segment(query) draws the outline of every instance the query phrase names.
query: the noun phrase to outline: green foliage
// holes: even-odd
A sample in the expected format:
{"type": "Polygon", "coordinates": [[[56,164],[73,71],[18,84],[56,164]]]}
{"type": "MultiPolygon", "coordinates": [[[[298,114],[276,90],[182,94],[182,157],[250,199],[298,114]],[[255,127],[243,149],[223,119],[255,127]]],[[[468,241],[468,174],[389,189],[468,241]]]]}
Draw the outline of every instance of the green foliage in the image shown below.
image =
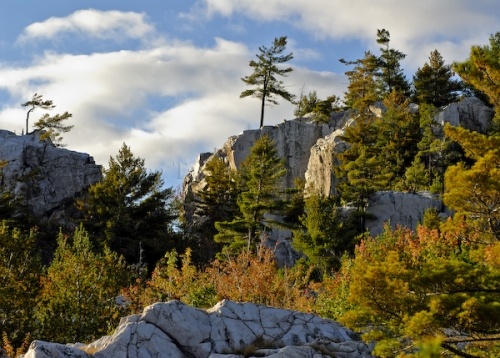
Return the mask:
{"type": "Polygon", "coordinates": [[[242,191],[237,200],[240,213],[234,220],[214,223],[219,233],[215,236],[215,241],[229,244],[229,250],[238,252],[245,247],[249,249],[255,244],[260,234],[265,230],[264,217],[266,213],[276,212],[279,208],[280,195],[279,190],[280,181],[285,173],[284,163],[277,155],[276,147],[269,137],[261,136],[250,149],[250,153],[241,166],[242,191]]]}
{"type": "Polygon", "coordinates": [[[451,70],[451,65],[445,65],[441,54],[436,50],[430,52],[429,63],[426,62],[423,67],[418,69],[413,77],[413,83],[415,90],[415,97],[419,104],[425,103],[437,107],[445,106],[457,100],[458,96],[458,91],[462,89],[459,81],[453,79],[454,74],[451,70]]]}
{"type": "Polygon", "coordinates": [[[328,123],[330,119],[332,112],[339,110],[340,104],[340,99],[334,95],[330,96],[325,100],[320,100],[317,95],[317,91],[313,91],[306,95],[301,95],[294,112],[294,116],[298,117],[302,117],[309,114],[312,114],[312,120],[319,122],[328,123]]]}
{"type": "Polygon", "coordinates": [[[482,92],[486,95],[490,102],[495,108],[495,116],[492,123],[492,130],[498,133],[500,130],[500,111],[497,109],[500,108],[500,31],[489,37],[489,45],[480,46],[476,45],[471,47],[469,58],[463,62],[454,62],[452,66],[453,70],[466,82],[482,92]]]}
{"type": "Polygon", "coordinates": [[[354,308],[341,317],[344,323],[364,332],[364,339],[377,342],[374,353],[384,358],[406,353],[414,354],[415,347],[412,342],[427,345],[438,340],[441,350],[467,352],[479,345],[498,345],[498,333],[500,308],[499,293],[500,266],[497,259],[491,259],[490,250],[497,250],[498,243],[487,245],[469,244],[471,237],[464,236],[465,232],[459,234],[462,239],[457,242],[457,230],[440,234],[436,231],[420,227],[416,233],[401,229],[394,231],[388,228],[380,237],[364,240],[358,248],[350,274],[349,299],[354,308]]]}
{"type": "Polygon", "coordinates": [[[383,46],[380,48],[381,54],[378,60],[379,71],[376,73],[379,81],[380,91],[382,97],[394,91],[398,92],[405,95],[409,95],[410,87],[405,77],[399,62],[407,56],[403,53],[389,47],[390,39],[390,32],[384,29],[377,30],[377,43],[383,46]]]}
{"type": "Polygon", "coordinates": [[[339,62],[349,65],[354,65],[353,69],[345,72],[349,82],[344,98],[346,106],[354,109],[362,113],[368,111],[369,107],[379,99],[379,96],[377,84],[375,77],[378,67],[378,61],[376,56],[369,51],[364,54],[364,58],[353,61],[346,61],[342,58],[339,62]]]}
{"type": "Polygon", "coordinates": [[[27,113],[26,120],[26,135],[29,131],[28,126],[30,114],[36,109],[38,108],[46,110],[50,110],[56,107],[53,105],[53,101],[51,100],[43,100],[43,96],[36,93],[35,93],[30,101],[28,101],[22,104],[22,106],[26,107],[30,107],[27,113]]]}
{"type": "Polygon", "coordinates": [[[0,225],[0,334],[5,342],[11,346],[11,350],[15,351],[23,346],[25,340],[29,339],[34,331],[33,311],[36,303],[36,298],[40,291],[39,276],[42,271],[41,259],[36,247],[36,234],[33,230],[28,234],[24,234],[17,228],[10,228],[4,220],[0,225]]]}
{"type": "Polygon", "coordinates": [[[375,129],[377,133],[377,139],[376,146],[379,152],[378,155],[379,159],[383,161],[385,165],[383,172],[388,175],[392,175],[395,179],[402,178],[406,170],[411,164],[418,150],[417,145],[420,139],[419,122],[418,117],[409,110],[410,103],[406,98],[394,90],[384,98],[383,103],[386,109],[383,113],[381,118],[375,121],[375,129]]]}
{"type": "Polygon", "coordinates": [[[90,187],[88,196],[79,201],[79,207],[83,212],[85,216],[84,224],[89,233],[98,240],[99,244],[108,246],[114,251],[124,256],[128,263],[141,265],[147,263],[151,269],[158,259],[162,257],[167,250],[174,248],[172,224],[175,217],[172,202],[173,193],[171,188],[163,188],[163,181],[160,172],[148,172],[144,164],[144,160],[134,156],[129,147],[123,144],[117,156],[109,159],[109,168],[104,171],[104,179],[90,187]]]}
{"type": "Polygon", "coordinates": [[[260,128],[263,128],[264,118],[264,110],[266,103],[277,105],[278,103],[274,98],[278,96],[292,103],[295,97],[287,91],[283,84],[283,81],[277,79],[276,76],[284,76],[293,70],[291,67],[282,68],[280,65],[289,61],[294,58],[292,53],[285,55],[282,53],[286,50],[287,40],[287,36],[275,38],[272,47],[268,48],[264,46],[259,47],[260,54],[256,55],[258,61],[251,60],[248,65],[253,68],[254,72],[250,75],[240,79],[248,85],[256,87],[244,91],[240,94],[240,98],[251,96],[261,100],[261,107],[260,128]]]}
{"type": "Polygon", "coordinates": [[[197,194],[198,198],[195,199],[196,210],[195,215],[202,218],[199,220],[195,220],[193,225],[187,226],[185,231],[189,241],[189,245],[193,251],[193,258],[198,264],[205,265],[215,258],[216,253],[220,251],[222,247],[220,243],[215,242],[213,238],[217,232],[215,226],[215,222],[222,221],[232,221],[240,211],[236,202],[239,192],[239,180],[237,172],[229,167],[222,158],[215,155],[205,165],[204,175],[206,184],[197,194]]]}
{"type": "Polygon", "coordinates": [[[338,204],[338,200],[332,197],[324,197],[318,194],[311,194],[305,200],[305,213],[301,218],[303,229],[295,230],[292,245],[300,252],[306,255],[312,264],[320,268],[323,273],[330,272],[339,268],[342,256],[347,252],[352,254],[354,247],[354,237],[357,233],[348,220],[342,213],[342,209],[338,204]]]}
{"type": "Polygon", "coordinates": [[[464,149],[467,156],[475,161],[471,168],[462,163],[449,167],[445,174],[445,187],[444,200],[445,204],[455,211],[458,216],[463,215],[477,228],[492,235],[495,239],[500,241],[500,135],[487,136],[458,127],[445,126],[445,130],[447,135],[460,144],[464,149]]]}
{"type": "Polygon", "coordinates": [[[64,121],[72,117],[72,114],[65,112],[62,114],[57,114],[54,116],[49,116],[48,114],[44,114],[34,125],[35,128],[43,132],[40,138],[41,140],[50,139],[53,144],[60,147],[65,145],[61,143],[62,139],[61,133],[66,133],[70,131],[73,127],[73,125],[69,126],[63,124],[63,120],[64,121]]]}
{"type": "MultiPolygon", "coordinates": [[[[34,128],[43,132],[39,139],[44,140],[49,139],[57,146],[63,146],[61,133],[69,132],[74,126],[68,126],[63,124],[63,121],[67,120],[72,117],[72,114],[65,112],[62,114],[57,114],[53,117],[46,113],[34,124],[34,128]]],[[[38,108],[46,110],[51,110],[56,107],[51,100],[43,100],[43,96],[35,93],[32,99],[22,104],[22,106],[29,108],[26,119],[26,133],[28,133],[29,116],[34,110],[38,108]]]]}
{"type": "Polygon", "coordinates": [[[35,314],[36,318],[40,325],[38,336],[43,339],[61,342],[88,342],[96,338],[109,333],[111,329],[115,327],[123,313],[123,308],[118,305],[116,300],[121,288],[125,286],[129,279],[128,271],[122,258],[105,247],[102,253],[94,253],[88,234],[83,228],[78,228],[70,239],[61,233],[58,238],[58,247],[45,277],[42,277],[42,288],[35,314]]]}

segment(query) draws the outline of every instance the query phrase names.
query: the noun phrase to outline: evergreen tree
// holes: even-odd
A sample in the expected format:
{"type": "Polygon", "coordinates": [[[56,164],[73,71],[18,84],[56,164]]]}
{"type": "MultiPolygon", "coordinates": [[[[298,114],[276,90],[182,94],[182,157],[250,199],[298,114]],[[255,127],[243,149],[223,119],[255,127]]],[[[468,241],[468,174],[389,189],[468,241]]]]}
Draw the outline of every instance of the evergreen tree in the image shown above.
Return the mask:
{"type": "Polygon", "coordinates": [[[237,201],[239,190],[237,173],[224,163],[224,160],[215,154],[207,163],[204,170],[206,185],[202,190],[198,192],[197,209],[195,215],[201,218],[199,226],[192,229],[195,242],[191,247],[193,254],[201,264],[207,264],[214,258],[216,253],[220,251],[221,247],[220,243],[216,243],[213,239],[217,232],[215,226],[215,222],[233,220],[239,212],[237,201]]]}
{"type": "Polygon", "coordinates": [[[325,197],[318,194],[313,194],[305,198],[305,212],[301,219],[303,229],[295,230],[292,243],[294,248],[305,254],[311,263],[320,269],[325,274],[340,267],[341,259],[345,252],[352,253],[354,248],[353,238],[357,233],[343,214],[337,198],[331,197],[325,197]]]}
{"type": "Polygon", "coordinates": [[[237,200],[240,213],[238,217],[231,221],[217,222],[215,226],[219,232],[215,237],[216,241],[229,244],[229,249],[238,251],[245,247],[248,249],[254,245],[261,234],[265,229],[265,214],[276,212],[280,206],[279,182],[285,173],[284,163],[277,155],[276,147],[268,136],[261,136],[252,147],[249,155],[241,165],[241,176],[243,184],[242,191],[237,200]]]}
{"type": "MultiPolygon", "coordinates": [[[[56,114],[55,116],[51,116],[47,113],[42,116],[34,125],[36,129],[44,132],[41,136],[41,140],[49,139],[57,146],[65,146],[61,143],[62,139],[61,134],[68,132],[74,127],[66,125],[62,123],[72,117],[72,114],[65,112],[62,114],[56,114]]],[[[29,116],[34,110],[38,108],[46,110],[51,110],[56,107],[51,100],[44,100],[42,95],[35,93],[32,99],[22,104],[25,107],[29,107],[26,118],[26,133],[28,133],[29,116]]]]}
{"type": "Polygon", "coordinates": [[[248,63],[255,71],[251,74],[240,79],[248,85],[256,87],[244,91],[240,94],[240,98],[251,96],[261,100],[261,106],[260,129],[264,124],[264,110],[266,103],[277,105],[279,103],[273,97],[278,96],[292,103],[295,97],[285,89],[282,81],[277,79],[276,76],[284,76],[293,70],[290,66],[285,68],[278,66],[293,59],[293,53],[283,54],[286,48],[287,42],[287,37],[275,38],[272,47],[268,48],[264,46],[259,47],[260,54],[256,55],[258,61],[252,60],[248,63]]]}
{"type": "Polygon", "coordinates": [[[496,240],[500,240],[500,136],[496,135],[490,137],[458,127],[452,127],[448,125],[445,129],[447,135],[460,144],[464,149],[468,157],[474,160],[474,164],[469,167],[463,162],[448,168],[445,174],[445,184],[444,203],[456,212],[455,215],[463,215],[469,223],[469,225],[477,228],[482,232],[491,234],[496,240]]]}
{"type": "Polygon", "coordinates": [[[459,81],[453,79],[454,74],[451,70],[451,65],[446,65],[440,53],[436,49],[430,53],[429,62],[426,62],[423,67],[418,69],[413,77],[413,83],[415,90],[415,97],[418,103],[426,103],[438,107],[445,106],[457,100],[459,91],[462,89],[459,81]]]}
{"type": "Polygon", "coordinates": [[[382,97],[390,93],[394,90],[408,96],[409,94],[410,87],[401,68],[400,62],[407,56],[403,53],[389,47],[390,39],[390,32],[384,29],[377,30],[377,43],[383,46],[380,48],[381,54],[378,60],[379,71],[376,73],[379,80],[380,90],[382,97]]]}
{"type": "Polygon", "coordinates": [[[340,62],[349,65],[354,65],[353,69],[345,72],[349,82],[344,99],[347,107],[352,108],[360,112],[367,112],[370,106],[379,99],[380,99],[375,78],[378,68],[378,61],[376,56],[369,51],[364,54],[364,58],[353,61],[346,61],[340,58],[340,62]]]}
{"type": "Polygon", "coordinates": [[[320,100],[317,95],[316,91],[312,91],[306,96],[302,95],[297,103],[296,108],[294,112],[294,116],[298,117],[302,117],[309,114],[313,114],[312,115],[311,119],[317,122],[321,122],[328,123],[331,117],[332,112],[337,111],[340,107],[340,99],[334,95],[330,96],[325,100],[320,100]]]}
{"type": "Polygon", "coordinates": [[[489,45],[481,46],[476,45],[471,47],[469,58],[463,62],[454,62],[452,67],[464,81],[471,85],[482,92],[488,97],[490,102],[495,108],[495,116],[492,123],[492,130],[496,132],[500,132],[500,45],[500,31],[490,37],[489,41],[489,45]]]}
{"type": "Polygon", "coordinates": [[[124,256],[128,263],[139,264],[148,263],[150,268],[154,267],[154,263],[163,256],[165,252],[173,248],[175,236],[172,229],[172,223],[175,218],[172,200],[173,193],[171,188],[163,188],[163,181],[160,172],[147,172],[142,158],[135,157],[127,145],[123,144],[116,158],[110,157],[108,170],[104,170],[104,179],[90,187],[88,195],[78,203],[85,216],[84,223],[91,236],[95,237],[101,245],[105,244],[114,251],[124,256]]]}
{"type": "Polygon", "coordinates": [[[382,101],[386,109],[382,115],[382,118],[376,120],[375,124],[377,135],[377,139],[376,146],[379,152],[379,157],[385,164],[384,173],[393,175],[396,180],[404,175],[405,171],[411,164],[418,150],[417,145],[420,139],[419,122],[418,116],[409,110],[410,103],[403,95],[395,91],[393,91],[382,101]]]}
{"type": "Polygon", "coordinates": [[[22,104],[22,106],[26,107],[30,107],[27,113],[26,120],[26,134],[30,133],[29,132],[29,126],[28,128],[30,114],[36,109],[38,108],[48,110],[55,108],[55,105],[54,105],[52,100],[43,100],[43,96],[36,93],[35,93],[30,101],[28,101],[22,104]]]}
{"type": "Polygon", "coordinates": [[[40,325],[39,338],[60,342],[88,342],[100,336],[108,333],[110,329],[114,328],[123,313],[116,300],[121,288],[127,284],[129,279],[124,261],[106,247],[102,251],[101,255],[94,252],[87,233],[81,228],[76,229],[71,239],[60,233],[57,241],[58,246],[53,259],[48,269],[46,276],[42,278],[42,288],[35,316],[40,325]]]}
{"type": "Polygon", "coordinates": [[[50,139],[53,144],[60,147],[66,146],[61,143],[63,138],[62,139],[61,133],[66,133],[70,131],[73,127],[73,125],[68,126],[63,124],[63,120],[64,121],[72,117],[72,114],[65,112],[62,114],[57,114],[54,116],[49,116],[48,114],[44,114],[34,125],[35,128],[43,132],[40,138],[41,140],[50,139]]]}
{"type": "MultiPolygon", "coordinates": [[[[34,326],[33,314],[37,296],[40,291],[39,276],[42,271],[41,259],[36,247],[36,234],[34,230],[27,234],[23,234],[21,230],[9,227],[4,220],[0,225],[0,337],[11,346],[14,351],[20,348],[33,338],[34,326]]],[[[0,338],[0,347],[2,341],[0,338]]]]}

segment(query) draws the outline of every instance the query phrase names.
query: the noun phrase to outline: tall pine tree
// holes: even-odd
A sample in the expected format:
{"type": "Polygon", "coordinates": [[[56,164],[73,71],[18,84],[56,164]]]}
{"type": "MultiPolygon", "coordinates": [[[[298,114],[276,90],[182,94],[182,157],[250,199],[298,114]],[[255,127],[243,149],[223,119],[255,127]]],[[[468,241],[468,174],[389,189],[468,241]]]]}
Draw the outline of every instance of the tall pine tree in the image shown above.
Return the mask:
{"type": "Polygon", "coordinates": [[[264,214],[276,212],[280,207],[280,196],[279,191],[280,181],[286,171],[282,160],[278,157],[275,145],[268,136],[261,136],[251,148],[250,153],[241,166],[242,191],[237,200],[240,214],[237,218],[231,221],[217,222],[215,225],[219,232],[215,237],[215,240],[229,244],[229,248],[238,251],[245,247],[249,249],[253,246],[266,227],[264,214]]]}

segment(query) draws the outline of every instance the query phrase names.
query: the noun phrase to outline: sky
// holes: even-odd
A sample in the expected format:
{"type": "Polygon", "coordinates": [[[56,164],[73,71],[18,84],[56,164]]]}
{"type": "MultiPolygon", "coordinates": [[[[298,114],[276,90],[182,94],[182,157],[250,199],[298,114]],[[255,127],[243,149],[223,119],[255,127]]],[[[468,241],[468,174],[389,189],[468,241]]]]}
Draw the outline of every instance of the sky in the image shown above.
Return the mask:
{"type": "MultiPolygon", "coordinates": [[[[333,94],[342,97],[348,84],[344,74],[349,68],[338,59],[354,60],[363,57],[365,51],[379,52],[376,36],[377,28],[390,31],[390,46],[408,55],[401,63],[408,80],[428,59],[430,52],[437,48],[447,64],[467,59],[471,45],[487,45],[490,35],[500,30],[500,4],[497,0],[157,0],[2,0],[0,15],[0,128],[21,134],[25,126],[26,107],[20,106],[38,92],[58,106],[50,113],[70,112],[74,116],[66,123],[75,127],[62,137],[67,149],[91,154],[97,163],[107,167],[110,157],[115,157],[123,144],[128,145],[135,156],[145,159],[147,170],[161,171],[166,185],[177,189],[200,153],[220,148],[229,137],[259,126],[260,102],[254,98],[238,98],[247,87],[241,78],[252,73],[249,61],[256,58],[261,45],[270,48],[275,37],[287,36],[287,53],[292,52],[295,57],[287,64],[294,69],[283,81],[288,91],[298,96],[314,90],[321,99],[333,94]]],[[[278,98],[279,105],[265,108],[265,125],[274,125],[293,118],[294,105],[278,98]]],[[[30,126],[46,112],[38,109],[30,115],[30,126]]]]}

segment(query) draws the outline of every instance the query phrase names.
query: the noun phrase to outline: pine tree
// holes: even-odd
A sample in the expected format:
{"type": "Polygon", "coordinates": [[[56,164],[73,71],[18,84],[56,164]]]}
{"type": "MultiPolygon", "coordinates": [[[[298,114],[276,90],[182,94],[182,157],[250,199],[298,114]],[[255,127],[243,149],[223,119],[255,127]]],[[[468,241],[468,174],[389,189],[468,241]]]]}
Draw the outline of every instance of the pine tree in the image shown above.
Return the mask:
{"type": "Polygon", "coordinates": [[[305,212],[301,219],[302,229],[295,230],[292,243],[294,248],[307,256],[308,260],[325,274],[340,267],[341,258],[346,253],[352,254],[354,247],[353,238],[357,233],[348,220],[343,216],[342,211],[337,198],[333,197],[325,197],[318,194],[311,194],[305,200],[305,212]]]}
{"type": "Polygon", "coordinates": [[[492,123],[492,129],[496,132],[500,132],[500,45],[500,32],[490,36],[489,45],[481,46],[476,45],[471,47],[469,58],[463,62],[454,62],[452,66],[453,70],[466,82],[482,92],[487,96],[490,102],[495,108],[495,116],[492,123]]]}
{"type": "Polygon", "coordinates": [[[192,228],[195,244],[191,246],[195,255],[201,264],[207,264],[214,258],[216,253],[220,251],[221,247],[219,243],[214,242],[213,238],[217,233],[215,226],[215,222],[222,221],[230,221],[234,219],[240,211],[237,204],[237,199],[239,192],[237,173],[224,163],[224,160],[215,155],[207,162],[204,170],[206,185],[202,190],[197,193],[199,197],[196,204],[197,208],[195,215],[201,217],[199,227],[192,228]]]}
{"type": "Polygon", "coordinates": [[[476,132],[472,132],[460,127],[453,127],[449,126],[445,127],[446,134],[463,147],[468,157],[474,160],[474,164],[469,167],[463,162],[448,168],[445,174],[445,184],[444,203],[456,212],[458,216],[463,215],[469,221],[469,225],[476,227],[482,232],[490,233],[496,240],[500,240],[500,136],[494,135],[489,137],[476,132]]]}
{"type": "Polygon", "coordinates": [[[454,74],[451,70],[451,65],[445,65],[444,59],[438,51],[435,50],[430,53],[429,62],[426,62],[423,67],[418,69],[413,77],[413,84],[415,88],[415,97],[418,103],[426,103],[438,107],[445,106],[457,100],[459,91],[462,89],[459,81],[453,79],[454,74]]]}
{"type": "Polygon", "coordinates": [[[219,232],[215,237],[215,241],[229,243],[229,249],[240,250],[245,247],[249,249],[255,244],[260,234],[265,230],[264,214],[278,211],[280,198],[279,189],[280,181],[285,173],[284,163],[277,155],[276,147],[269,137],[261,136],[252,147],[249,155],[241,165],[241,175],[243,184],[242,191],[237,200],[240,214],[237,218],[231,221],[217,222],[216,227],[219,232]]]}
{"type": "Polygon", "coordinates": [[[40,325],[40,338],[60,342],[88,342],[100,336],[108,333],[117,323],[123,313],[116,300],[121,288],[128,283],[128,273],[124,261],[104,246],[101,254],[96,254],[93,250],[88,234],[81,228],[77,228],[71,238],[60,233],[57,240],[58,246],[46,275],[42,279],[42,288],[35,316],[40,325]]]}
{"type": "Polygon", "coordinates": [[[114,251],[124,256],[129,264],[141,264],[148,263],[150,268],[154,267],[154,263],[167,251],[174,248],[174,234],[172,228],[172,223],[175,217],[172,200],[173,193],[171,188],[163,188],[163,181],[160,172],[147,172],[144,159],[135,157],[128,146],[124,143],[116,157],[110,157],[108,169],[104,170],[104,179],[90,187],[88,195],[78,203],[85,216],[84,223],[91,236],[98,239],[99,243],[107,245],[114,251]]]}
{"type": "Polygon", "coordinates": [[[375,121],[377,136],[376,146],[379,152],[379,159],[385,163],[384,173],[393,175],[396,180],[404,175],[405,171],[411,164],[418,150],[417,146],[420,139],[419,122],[418,116],[409,110],[410,103],[403,95],[393,90],[383,101],[383,103],[386,109],[380,118],[375,121]]]}
{"type": "Polygon", "coordinates": [[[409,93],[410,87],[405,77],[400,62],[407,56],[403,53],[389,47],[390,39],[390,32],[384,29],[377,30],[377,43],[383,46],[380,48],[381,54],[378,60],[379,71],[376,73],[379,80],[380,90],[382,97],[390,93],[394,90],[407,96],[409,93]]]}
{"type": "Polygon", "coordinates": [[[347,107],[352,108],[360,112],[367,112],[370,106],[376,101],[380,99],[376,82],[375,77],[378,67],[378,61],[376,56],[369,51],[364,54],[364,58],[353,61],[346,61],[340,58],[340,62],[349,65],[354,65],[353,69],[345,72],[349,82],[344,99],[347,107]]]}
{"type": "Polygon", "coordinates": [[[285,89],[282,81],[277,79],[276,76],[285,76],[294,69],[290,67],[283,68],[278,66],[293,59],[293,52],[286,55],[282,54],[285,51],[287,43],[287,37],[275,38],[272,47],[268,48],[264,46],[259,47],[260,54],[256,55],[259,61],[251,60],[249,63],[250,67],[254,68],[254,72],[250,75],[240,79],[248,85],[257,87],[243,91],[240,95],[240,98],[251,96],[261,100],[261,105],[260,128],[264,126],[264,110],[266,103],[277,105],[278,103],[273,97],[278,96],[292,103],[295,97],[285,89]]]}
{"type": "MultiPolygon", "coordinates": [[[[73,128],[73,124],[69,126],[62,123],[72,117],[72,114],[65,112],[62,114],[57,114],[54,116],[50,116],[47,112],[33,125],[37,130],[44,131],[41,136],[41,140],[49,139],[57,146],[63,146],[61,133],[67,133],[73,128]]],[[[44,100],[42,95],[35,93],[32,99],[22,104],[25,107],[30,107],[27,113],[26,120],[26,133],[28,133],[29,116],[34,110],[38,108],[46,110],[51,110],[56,107],[51,100],[44,100]]]]}
{"type": "Polygon", "coordinates": [[[25,235],[17,228],[10,227],[4,220],[0,225],[0,346],[3,339],[8,342],[14,350],[22,347],[26,340],[33,339],[33,334],[35,330],[35,323],[33,319],[33,313],[37,296],[40,292],[39,275],[43,270],[40,255],[36,247],[36,234],[34,230],[25,235]]]}
{"type": "Polygon", "coordinates": [[[331,117],[332,112],[339,110],[340,106],[340,99],[334,95],[330,96],[325,100],[320,100],[317,95],[317,91],[311,91],[307,96],[301,95],[294,112],[294,116],[298,117],[302,117],[309,114],[313,114],[312,115],[311,119],[317,122],[321,122],[328,123],[331,117]]]}

